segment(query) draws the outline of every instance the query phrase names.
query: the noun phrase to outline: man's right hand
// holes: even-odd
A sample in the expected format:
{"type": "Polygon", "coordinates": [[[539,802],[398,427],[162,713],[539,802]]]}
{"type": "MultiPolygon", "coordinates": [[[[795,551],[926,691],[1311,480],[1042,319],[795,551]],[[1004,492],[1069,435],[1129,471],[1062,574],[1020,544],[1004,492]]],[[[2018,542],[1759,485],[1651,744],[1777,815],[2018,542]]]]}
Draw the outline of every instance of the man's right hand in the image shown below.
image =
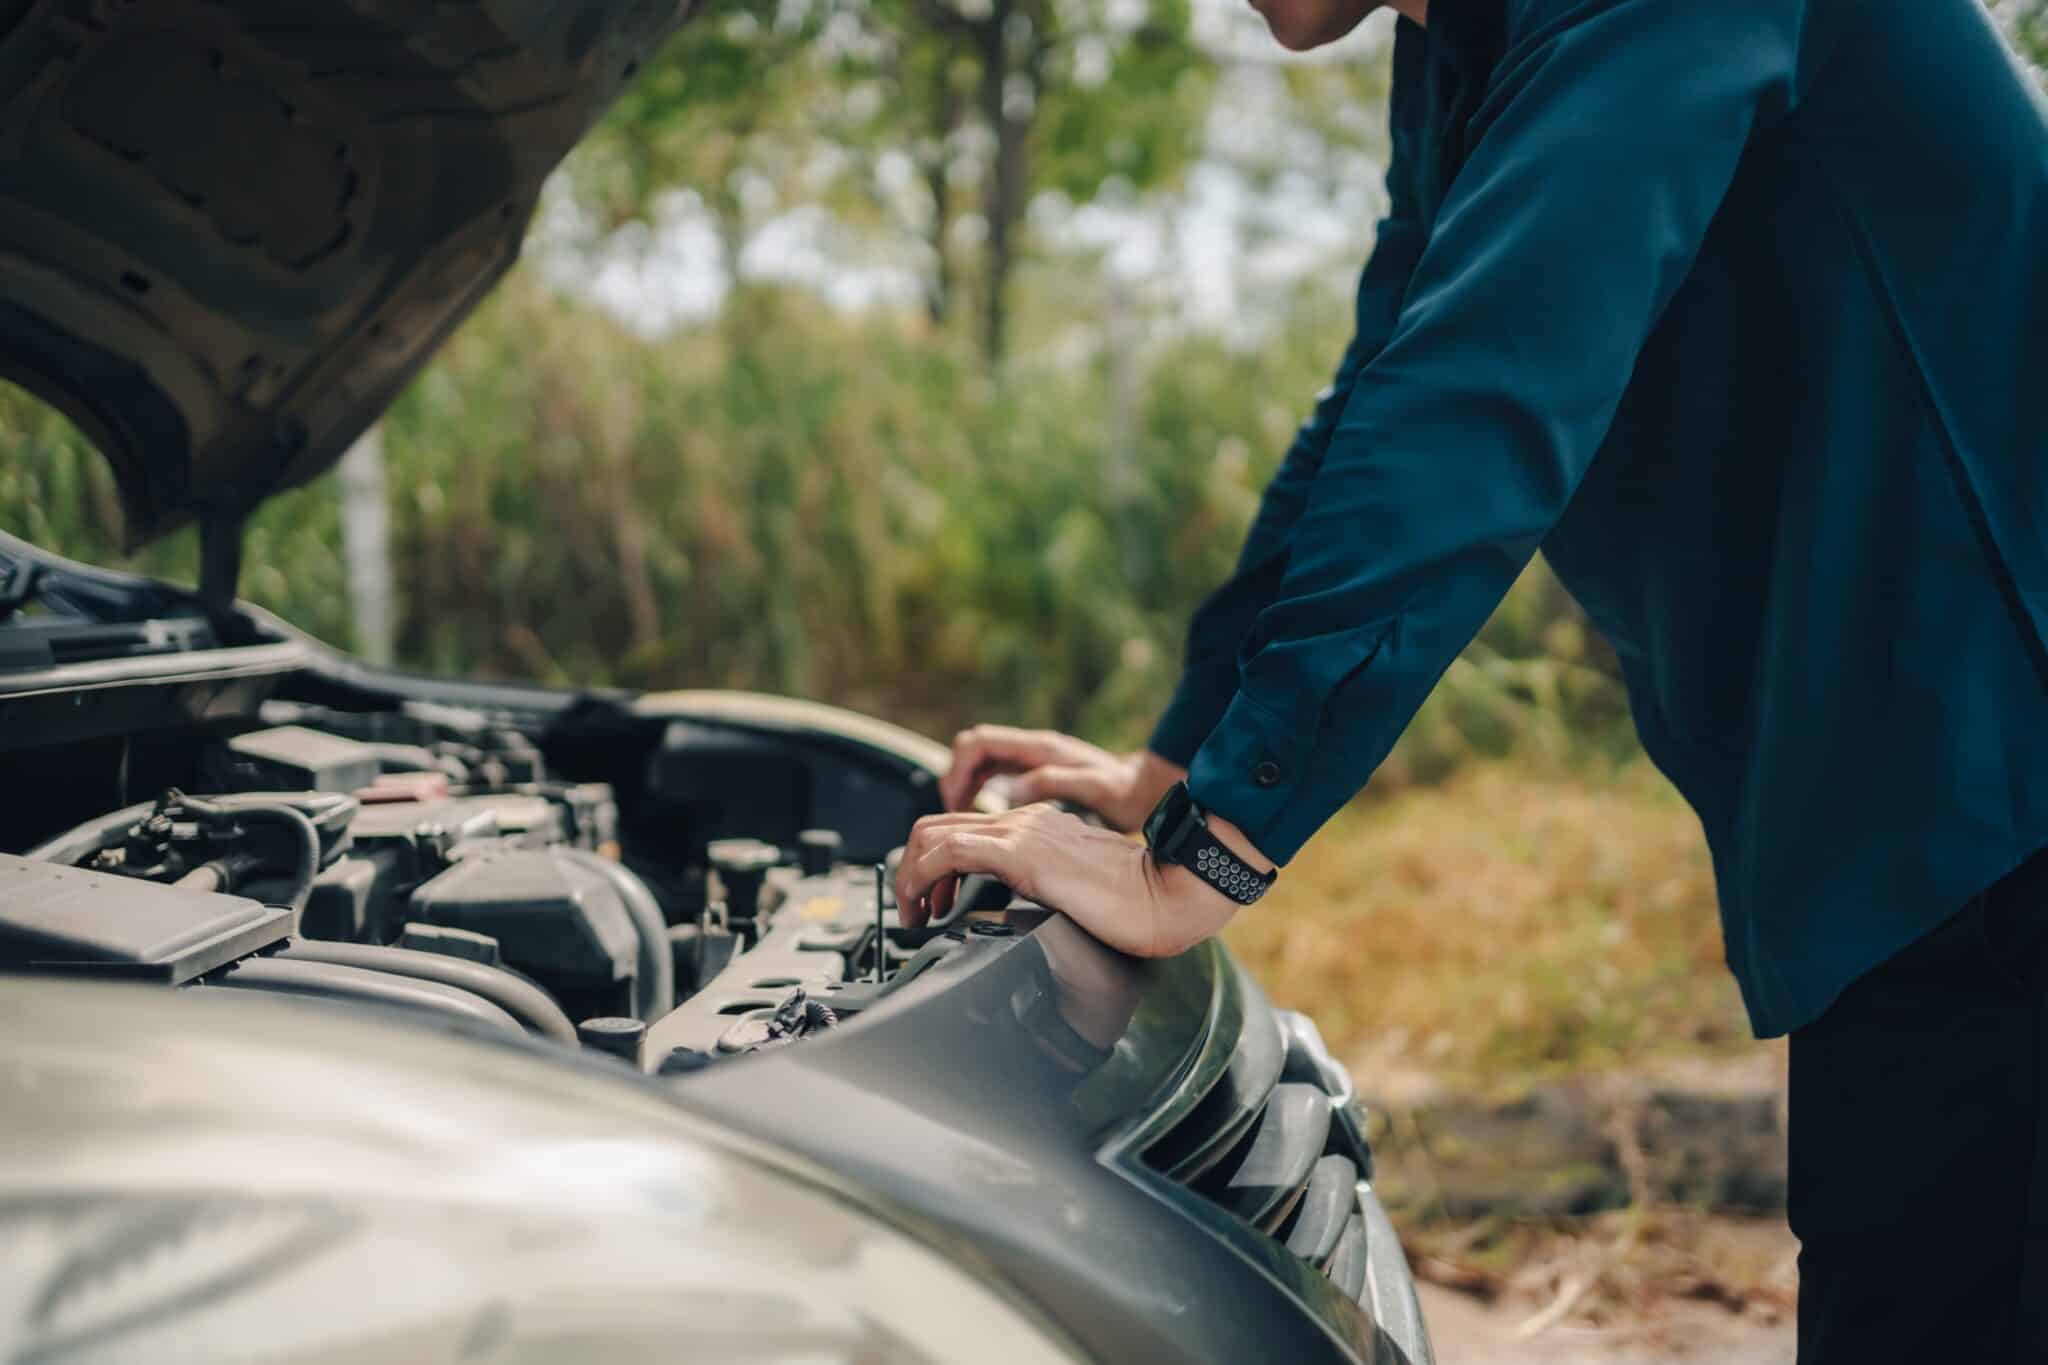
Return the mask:
{"type": "Polygon", "coordinates": [[[1172,784],[1185,778],[1187,770],[1149,751],[1118,755],[1071,736],[1044,730],[1028,730],[996,725],[980,725],[958,733],[952,747],[952,765],[939,784],[948,811],[969,810],[982,787],[994,776],[1015,775],[1009,792],[1012,805],[1061,799],[1092,811],[1117,831],[1134,832],[1172,784]]]}

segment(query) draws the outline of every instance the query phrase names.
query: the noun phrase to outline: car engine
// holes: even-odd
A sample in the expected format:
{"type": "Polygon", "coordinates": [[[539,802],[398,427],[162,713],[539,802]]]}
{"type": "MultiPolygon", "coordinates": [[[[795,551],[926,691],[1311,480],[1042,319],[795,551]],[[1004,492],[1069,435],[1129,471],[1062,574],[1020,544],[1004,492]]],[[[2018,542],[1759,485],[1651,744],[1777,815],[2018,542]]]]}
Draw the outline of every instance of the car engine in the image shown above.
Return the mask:
{"type": "Polygon", "coordinates": [[[76,825],[20,855],[0,853],[0,970],[79,972],[154,980],[169,988],[265,991],[397,1007],[457,1024],[577,1043],[650,1071],[686,1072],[828,1029],[897,989],[968,938],[968,927],[900,929],[881,843],[908,821],[870,808],[849,821],[859,829],[789,828],[770,756],[746,753],[754,781],[732,782],[725,736],[677,721],[636,773],[644,816],[628,851],[612,784],[557,777],[528,736],[479,710],[411,701],[392,711],[349,711],[271,700],[258,727],[206,739],[184,767],[187,782],[76,825]],[[729,832],[752,818],[766,838],[729,832]]]}

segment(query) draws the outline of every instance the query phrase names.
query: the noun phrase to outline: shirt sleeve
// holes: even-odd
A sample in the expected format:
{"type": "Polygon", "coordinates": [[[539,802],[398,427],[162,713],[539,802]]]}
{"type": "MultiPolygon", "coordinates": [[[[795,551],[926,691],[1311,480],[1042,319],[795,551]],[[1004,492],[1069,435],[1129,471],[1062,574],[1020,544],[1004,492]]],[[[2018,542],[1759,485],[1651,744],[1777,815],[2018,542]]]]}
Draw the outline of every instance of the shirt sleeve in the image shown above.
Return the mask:
{"type": "Polygon", "coordinates": [[[1517,7],[1563,13],[1520,18],[1467,134],[1471,153],[1449,188],[1388,344],[1360,371],[1295,521],[1283,575],[1243,646],[1238,689],[1189,766],[1197,802],[1237,824],[1262,853],[1283,863],[1368,780],[1444,670],[1484,622],[1563,511],[1605,436],[1643,343],[1686,274],[1754,131],[1789,106],[1803,6],[1793,0],[1563,0],[1517,7]]]}
{"type": "MultiPolygon", "coordinates": [[[[1239,649],[1262,610],[1274,599],[1287,566],[1293,531],[1360,371],[1380,351],[1394,331],[1403,298],[1424,243],[1411,184],[1415,134],[1403,108],[1394,111],[1387,185],[1390,211],[1377,227],[1372,252],[1358,280],[1355,305],[1355,330],[1330,386],[1321,392],[1264,493],[1232,575],[1201,604],[1190,621],[1183,672],[1171,701],[1155,726],[1148,748],[1173,762],[1186,765],[1225,712],[1239,685],[1239,649]]],[[[1410,99],[1414,81],[1397,78],[1400,99],[1410,99]]],[[[1408,44],[1419,56],[1418,33],[1408,44]]]]}

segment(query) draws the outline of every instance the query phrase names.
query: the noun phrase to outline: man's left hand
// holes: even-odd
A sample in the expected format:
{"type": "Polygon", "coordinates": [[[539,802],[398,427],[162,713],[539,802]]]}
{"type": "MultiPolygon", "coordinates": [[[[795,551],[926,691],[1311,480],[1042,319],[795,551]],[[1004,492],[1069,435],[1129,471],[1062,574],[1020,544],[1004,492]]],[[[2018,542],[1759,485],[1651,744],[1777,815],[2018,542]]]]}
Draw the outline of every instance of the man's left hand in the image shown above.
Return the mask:
{"type": "Polygon", "coordinates": [[[991,874],[1023,897],[1064,913],[1109,946],[1138,957],[1173,956],[1222,930],[1240,906],[1186,868],[1160,865],[1141,844],[1041,803],[994,815],[966,812],[925,817],[916,823],[899,865],[895,888],[901,922],[912,929],[950,910],[959,877],[973,872],[991,874]]]}

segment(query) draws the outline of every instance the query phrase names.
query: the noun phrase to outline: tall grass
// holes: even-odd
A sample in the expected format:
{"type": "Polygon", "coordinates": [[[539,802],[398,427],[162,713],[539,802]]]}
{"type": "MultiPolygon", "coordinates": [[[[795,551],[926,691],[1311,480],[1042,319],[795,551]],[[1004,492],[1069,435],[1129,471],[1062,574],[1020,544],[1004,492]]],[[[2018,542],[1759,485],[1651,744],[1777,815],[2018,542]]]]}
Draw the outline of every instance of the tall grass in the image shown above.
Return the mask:
{"type": "MultiPolygon", "coordinates": [[[[939,733],[981,717],[1060,727],[1118,743],[1139,741],[1176,675],[1183,624],[1198,599],[1227,573],[1260,488],[1344,338],[1345,301],[1306,294],[1284,339],[1251,349],[1193,336],[1156,344],[1133,395],[1106,356],[1016,366],[992,383],[972,354],[899,322],[828,315],[801,293],[753,287],[734,296],[719,324],[650,343],[517,273],[395,405],[384,423],[401,609],[398,655],[413,667],[581,684],[746,686],[833,700],[939,733]]],[[[1540,569],[1529,574],[1439,692],[1389,768],[1390,780],[1439,777],[1472,753],[1624,745],[1619,694],[1569,603],[1540,569]]],[[[104,469],[63,421],[16,393],[0,400],[0,524],[78,556],[190,579],[190,532],[123,561],[116,504],[104,469]]],[[[329,478],[273,499],[250,528],[244,594],[338,645],[350,643],[334,486],[329,478]]]]}

